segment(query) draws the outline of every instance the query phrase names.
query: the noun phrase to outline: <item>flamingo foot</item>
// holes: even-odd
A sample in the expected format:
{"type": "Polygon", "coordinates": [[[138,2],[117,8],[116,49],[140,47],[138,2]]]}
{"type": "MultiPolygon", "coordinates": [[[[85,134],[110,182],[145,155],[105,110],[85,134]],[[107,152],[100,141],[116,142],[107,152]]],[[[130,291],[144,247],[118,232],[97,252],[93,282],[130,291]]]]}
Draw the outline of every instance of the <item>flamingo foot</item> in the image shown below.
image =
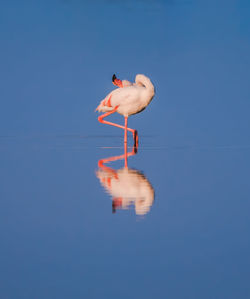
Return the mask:
{"type": "Polygon", "coordinates": [[[139,141],[138,134],[137,130],[134,130],[133,134],[134,142],[134,148],[136,148],[136,152],[137,152],[138,144],[139,141]]]}
{"type": "Polygon", "coordinates": [[[138,147],[134,146],[133,149],[132,154],[133,152],[133,155],[137,154],[138,150],[138,147]]]}

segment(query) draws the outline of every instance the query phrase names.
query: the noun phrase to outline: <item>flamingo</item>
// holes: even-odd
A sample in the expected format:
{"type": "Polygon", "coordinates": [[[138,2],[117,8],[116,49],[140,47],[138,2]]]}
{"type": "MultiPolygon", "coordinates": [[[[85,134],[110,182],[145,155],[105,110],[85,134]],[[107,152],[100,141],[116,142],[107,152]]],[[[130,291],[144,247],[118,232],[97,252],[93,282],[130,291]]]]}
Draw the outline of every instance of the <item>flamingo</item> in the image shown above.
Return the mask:
{"type": "Polygon", "coordinates": [[[102,123],[114,126],[120,128],[124,129],[124,143],[128,144],[127,143],[127,131],[132,132],[134,140],[134,144],[137,148],[138,142],[138,137],[137,130],[129,128],[127,126],[128,116],[139,113],[145,109],[149,104],[153,98],[155,94],[155,90],[154,86],[148,77],[142,74],[137,74],[135,79],[135,83],[132,83],[126,80],[120,81],[114,74],[112,80],[113,84],[119,87],[114,90],[107,95],[100,103],[96,109],[96,111],[101,112],[107,112],[98,117],[98,121],[102,123]],[[116,112],[124,116],[125,122],[124,126],[104,120],[104,118],[114,113],[116,112]]]}
{"type": "Polygon", "coordinates": [[[132,205],[134,205],[136,214],[139,215],[144,215],[148,213],[154,201],[154,188],[143,173],[135,169],[129,168],[127,162],[127,158],[136,154],[137,152],[134,147],[128,154],[126,144],[124,144],[124,154],[119,156],[115,156],[104,159],[98,160],[98,170],[96,171],[96,175],[99,179],[101,184],[104,188],[112,197],[112,209],[114,214],[118,208],[123,209],[128,209],[132,205]],[[124,167],[116,170],[108,166],[104,165],[113,161],[122,160],[124,159],[124,167]]]}

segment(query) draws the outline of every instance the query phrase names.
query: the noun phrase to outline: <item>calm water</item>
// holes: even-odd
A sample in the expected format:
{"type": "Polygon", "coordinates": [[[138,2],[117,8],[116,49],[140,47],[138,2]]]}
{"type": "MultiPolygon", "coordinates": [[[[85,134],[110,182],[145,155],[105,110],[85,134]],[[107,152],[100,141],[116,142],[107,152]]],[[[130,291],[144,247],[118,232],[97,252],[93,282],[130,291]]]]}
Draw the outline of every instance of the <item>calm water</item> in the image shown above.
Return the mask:
{"type": "Polygon", "coordinates": [[[128,158],[128,167],[133,180],[124,174],[124,160],[107,163],[109,170],[98,167],[98,159],[123,154],[123,147],[108,147],[109,139],[122,144],[122,136],[101,138],[93,136],[86,137],[76,136],[54,136],[39,138],[1,138],[1,212],[0,222],[2,243],[1,248],[1,297],[6,298],[139,298],[166,298],[166,294],[173,298],[247,298],[249,294],[249,193],[249,152],[250,148],[242,146],[178,147],[163,143],[161,137],[141,137],[138,153],[128,158]],[[126,190],[120,185],[120,194],[109,196],[107,177],[111,178],[110,186],[126,183],[126,190]],[[146,192],[139,198],[132,194],[127,194],[136,182],[133,191],[138,195],[138,186],[146,192]],[[100,184],[101,175],[107,180],[100,184]]]}
{"type": "MultiPolygon", "coordinates": [[[[0,297],[5,299],[82,298],[128,298],[219,299],[250,298],[250,217],[250,124],[249,120],[250,100],[250,7],[248,1],[126,1],[96,1],[95,5],[89,1],[2,1],[0,5],[0,31],[1,41],[0,64],[0,225],[0,297]],[[129,118],[129,126],[138,129],[140,139],[137,153],[133,151],[130,135],[127,162],[124,158],[123,136],[119,129],[99,124],[94,110],[99,102],[112,89],[111,76],[116,72],[119,77],[133,80],[136,73],[146,73],[156,86],[156,96],[148,108],[140,114],[129,118]]],[[[112,119],[119,123],[123,121],[121,117],[113,115],[112,119]]]]}

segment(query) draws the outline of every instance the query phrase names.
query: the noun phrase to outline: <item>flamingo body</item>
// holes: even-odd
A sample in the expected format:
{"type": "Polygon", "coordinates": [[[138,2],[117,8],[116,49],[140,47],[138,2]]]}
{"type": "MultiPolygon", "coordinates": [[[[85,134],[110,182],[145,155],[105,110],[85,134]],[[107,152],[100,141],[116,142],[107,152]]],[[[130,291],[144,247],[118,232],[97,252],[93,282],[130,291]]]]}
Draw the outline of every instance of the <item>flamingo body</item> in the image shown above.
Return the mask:
{"type": "Polygon", "coordinates": [[[135,79],[135,83],[132,83],[126,80],[121,81],[116,79],[118,81],[121,88],[117,88],[111,92],[101,101],[99,105],[96,109],[99,112],[107,112],[98,118],[100,122],[104,123],[118,127],[123,128],[125,132],[124,138],[124,142],[127,142],[127,130],[132,132],[135,140],[137,135],[137,131],[133,129],[127,128],[127,120],[128,116],[139,113],[145,109],[149,104],[153,98],[155,93],[154,85],[151,82],[149,78],[142,74],[138,74],[135,79]],[[125,117],[125,125],[124,127],[120,125],[109,122],[103,120],[103,118],[115,112],[117,112],[125,117]]]}
{"type": "MultiPolygon", "coordinates": [[[[128,116],[141,112],[149,103],[145,103],[145,98],[147,95],[144,87],[136,86],[129,86],[122,88],[118,88],[109,93],[105,98],[100,104],[97,109],[100,112],[105,112],[112,111],[117,105],[118,107],[116,111],[117,112],[124,116],[128,116]],[[109,98],[110,98],[110,104],[109,106],[105,103],[107,103],[109,98]]],[[[151,99],[149,99],[150,103],[151,99]]]]}
{"type": "Polygon", "coordinates": [[[111,111],[118,106],[116,112],[124,116],[128,116],[139,113],[146,108],[146,107],[151,101],[154,95],[154,87],[150,80],[146,76],[142,75],[136,75],[136,83],[132,85],[132,83],[126,80],[122,81],[124,88],[118,88],[109,93],[100,103],[96,110],[100,112],[107,112],[111,111]]]}

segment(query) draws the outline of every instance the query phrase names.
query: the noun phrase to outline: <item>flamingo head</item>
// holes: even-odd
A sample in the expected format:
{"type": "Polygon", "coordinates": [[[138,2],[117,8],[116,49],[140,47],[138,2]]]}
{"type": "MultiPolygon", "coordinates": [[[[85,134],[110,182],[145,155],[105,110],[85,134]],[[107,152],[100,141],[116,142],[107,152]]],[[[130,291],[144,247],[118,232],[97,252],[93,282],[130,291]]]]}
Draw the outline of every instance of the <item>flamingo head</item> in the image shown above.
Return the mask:
{"type": "Polygon", "coordinates": [[[119,87],[122,88],[123,86],[123,84],[121,80],[119,78],[118,80],[115,74],[113,74],[112,79],[112,81],[114,85],[119,87]]]}

